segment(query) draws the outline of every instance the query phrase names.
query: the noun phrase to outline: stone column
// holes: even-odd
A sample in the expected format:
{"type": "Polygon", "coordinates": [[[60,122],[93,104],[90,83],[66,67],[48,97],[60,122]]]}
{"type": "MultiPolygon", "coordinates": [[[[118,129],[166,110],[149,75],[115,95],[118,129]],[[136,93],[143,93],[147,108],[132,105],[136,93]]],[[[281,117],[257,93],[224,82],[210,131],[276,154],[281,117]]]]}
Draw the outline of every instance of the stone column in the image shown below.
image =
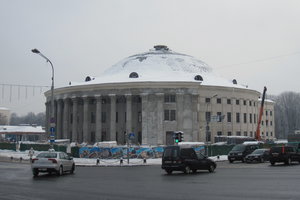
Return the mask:
{"type": "Polygon", "coordinates": [[[184,110],[184,94],[182,93],[177,93],[176,96],[176,114],[177,120],[176,118],[177,122],[177,131],[185,131],[183,130],[184,112],[183,114],[184,110]]]}
{"type": "Polygon", "coordinates": [[[78,114],[78,99],[75,97],[72,98],[73,103],[72,114],[73,112],[72,128],[72,142],[78,142],[78,135],[77,131],[78,123],[77,125],[78,120],[77,122],[78,114]]]}
{"type": "Polygon", "coordinates": [[[64,101],[63,119],[63,138],[66,139],[70,139],[69,130],[69,112],[70,114],[69,107],[69,101],[66,97],[63,101],[64,101]]]}
{"type": "Polygon", "coordinates": [[[89,98],[86,96],[84,96],[83,99],[83,142],[85,142],[89,143],[90,141],[89,124],[89,98]]]}
{"type": "Polygon", "coordinates": [[[57,114],[56,129],[56,137],[57,139],[61,139],[63,135],[62,134],[62,105],[63,107],[62,102],[62,101],[63,100],[59,99],[57,101],[57,114]]]}
{"type": "MultiPolygon", "coordinates": [[[[126,133],[128,134],[132,132],[132,95],[130,94],[125,94],[126,100],[126,133]]],[[[136,135],[137,137],[137,133],[135,133],[136,135]]]]}
{"type": "Polygon", "coordinates": [[[112,141],[116,141],[116,95],[114,94],[109,94],[111,106],[110,113],[110,140],[112,141]]]}
{"type": "Polygon", "coordinates": [[[162,93],[156,93],[157,103],[157,144],[159,145],[163,145],[165,142],[165,134],[163,126],[164,118],[164,109],[163,105],[164,99],[164,94],[162,93]]]}
{"type": "Polygon", "coordinates": [[[50,112],[50,102],[46,102],[45,104],[46,108],[46,115],[45,128],[47,133],[49,133],[50,125],[50,117],[51,119],[50,112]]]}
{"type": "Polygon", "coordinates": [[[197,94],[192,94],[192,125],[193,123],[192,132],[192,140],[195,141],[199,141],[199,133],[200,127],[198,119],[199,108],[198,104],[199,100],[197,99],[199,99],[199,95],[197,94]]]}
{"type": "Polygon", "coordinates": [[[101,95],[97,95],[96,98],[96,129],[95,138],[96,142],[101,142],[102,140],[102,100],[101,95]]]}
{"type": "Polygon", "coordinates": [[[147,93],[143,93],[141,94],[142,100],[142,144],[145,144],[145,146],[148,142],[148,126],[147,122],[148,118],[148,95],[147,93]]]}

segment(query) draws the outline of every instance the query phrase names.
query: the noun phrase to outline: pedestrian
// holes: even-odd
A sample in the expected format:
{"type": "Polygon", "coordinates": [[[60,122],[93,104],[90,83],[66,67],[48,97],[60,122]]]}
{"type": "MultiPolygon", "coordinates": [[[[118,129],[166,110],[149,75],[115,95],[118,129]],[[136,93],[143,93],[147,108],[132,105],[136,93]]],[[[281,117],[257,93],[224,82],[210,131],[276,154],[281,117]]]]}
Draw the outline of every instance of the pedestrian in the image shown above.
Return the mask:
{"type": "Polygon", "coordinates": [[[30,163],[32,160],[32,158],[34,154],[34,150],[32,146],[29,151],[28,155],[30,158],[30,163]]]}

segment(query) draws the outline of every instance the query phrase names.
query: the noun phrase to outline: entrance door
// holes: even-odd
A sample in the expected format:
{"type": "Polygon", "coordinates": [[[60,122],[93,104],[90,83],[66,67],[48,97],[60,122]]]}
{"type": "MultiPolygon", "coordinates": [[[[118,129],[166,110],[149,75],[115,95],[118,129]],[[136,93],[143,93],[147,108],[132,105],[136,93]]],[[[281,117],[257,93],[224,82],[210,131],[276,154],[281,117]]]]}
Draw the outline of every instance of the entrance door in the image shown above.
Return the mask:
{"type": "Polygon", "coordinates": [[[167,131],[166,134],[166,145],[174,145],[174,137],[173,136],[174,132],[172,131],[167,131]]]}

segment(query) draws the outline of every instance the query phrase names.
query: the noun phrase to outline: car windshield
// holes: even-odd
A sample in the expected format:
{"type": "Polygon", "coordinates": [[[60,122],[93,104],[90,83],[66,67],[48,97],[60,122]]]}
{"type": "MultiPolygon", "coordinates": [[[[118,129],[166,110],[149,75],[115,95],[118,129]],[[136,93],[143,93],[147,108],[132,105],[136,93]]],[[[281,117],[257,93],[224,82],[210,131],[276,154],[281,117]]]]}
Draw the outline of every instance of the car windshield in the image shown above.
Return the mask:
{"type": "Polygon", "coordinates": [[[39,158],[56,158],[57,157],[57,153],[41,153],[36,157],[39,158]]]}
{"type": "Polygon", "coordinates": [[[235,146],[234,146],[232,150],[233,151],[244,151],[245,149],[245,145],[240,144],[235,146]]]}
{"type": "Polygon", "coordinates": [[[256,149],[255,152],[254,150],[252,154],[263,154],[265,150],[261,149],[256,149]]]}

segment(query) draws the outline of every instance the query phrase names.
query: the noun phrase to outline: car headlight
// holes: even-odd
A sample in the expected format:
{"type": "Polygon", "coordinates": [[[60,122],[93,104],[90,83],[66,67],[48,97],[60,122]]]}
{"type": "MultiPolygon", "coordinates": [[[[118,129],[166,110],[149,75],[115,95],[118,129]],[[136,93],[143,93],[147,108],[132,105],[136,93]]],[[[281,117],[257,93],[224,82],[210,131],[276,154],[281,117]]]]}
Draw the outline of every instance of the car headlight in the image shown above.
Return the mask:
{"type": "Polygon", "coordinates": [[[255,158],[259,158],[259,156],[255,156],[255,158]]]}
{"type": "Polygon", "coordinates": [[[243,155],[243,153],[238,153],[239,156],[243,155]]]}

